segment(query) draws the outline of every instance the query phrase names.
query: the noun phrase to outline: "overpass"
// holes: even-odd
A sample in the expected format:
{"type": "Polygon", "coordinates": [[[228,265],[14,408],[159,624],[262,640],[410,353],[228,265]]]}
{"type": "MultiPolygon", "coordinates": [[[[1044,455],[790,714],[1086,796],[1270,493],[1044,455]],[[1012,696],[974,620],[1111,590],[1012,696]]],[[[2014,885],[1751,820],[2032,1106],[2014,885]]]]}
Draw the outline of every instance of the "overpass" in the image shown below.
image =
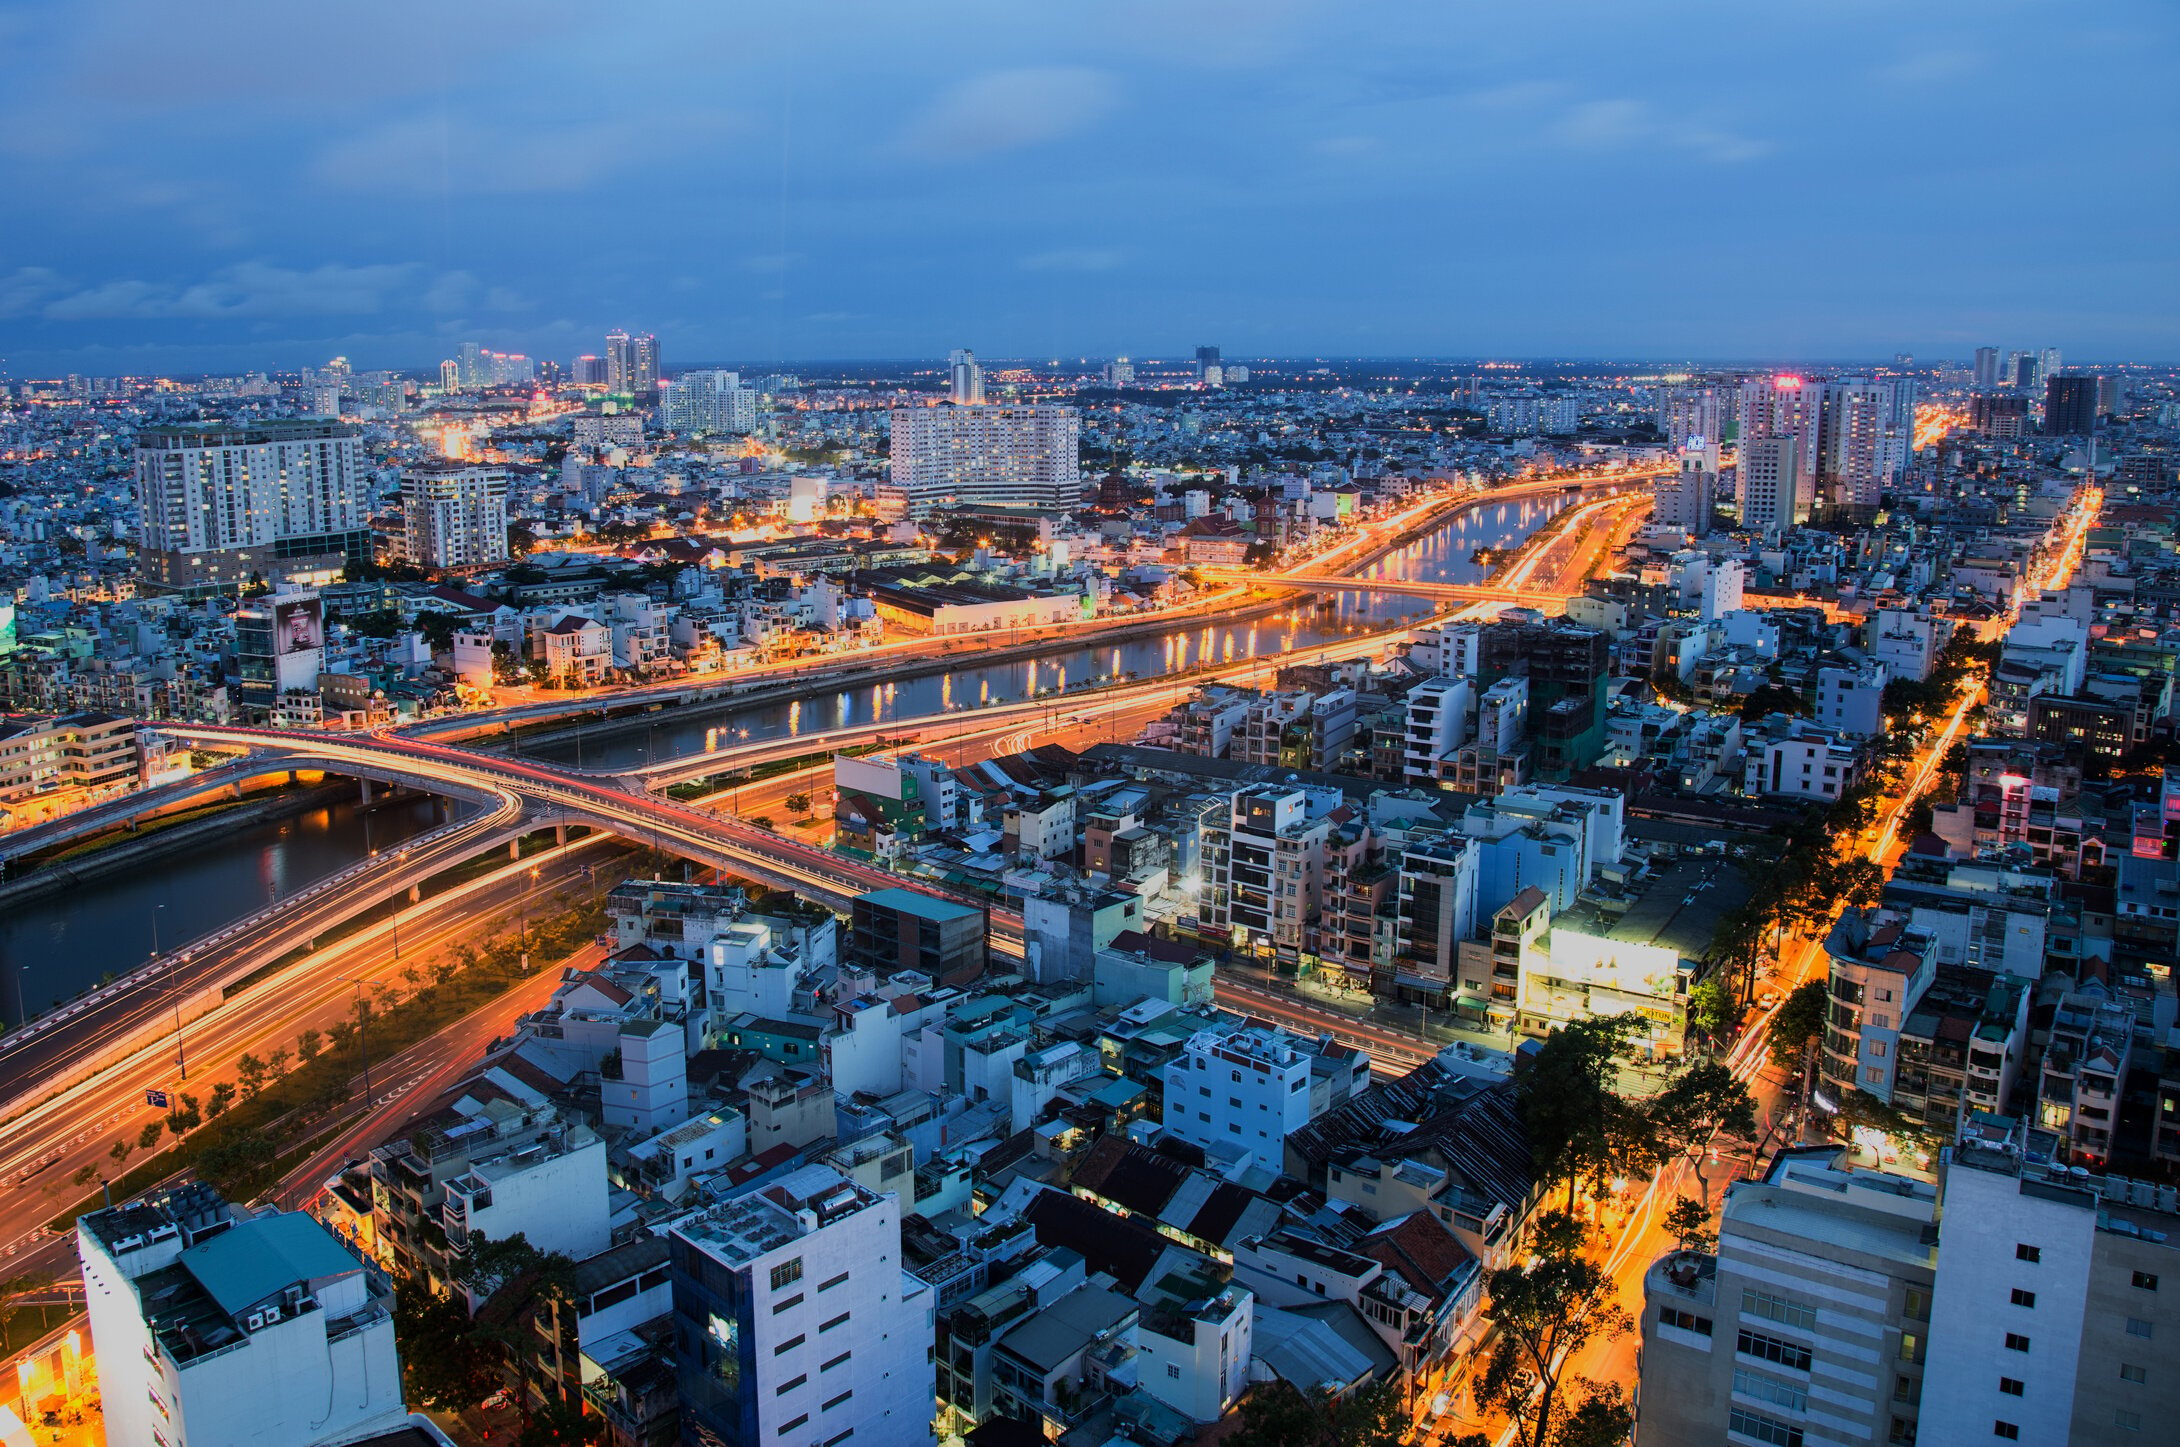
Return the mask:
{"type": "Polygon", "coordinates": [[[1328,593],[1351,592],[1381,592],[1467,603],[1496,603],[1532,607],[1550,613],[1562,612],[1570,595],[1537,589],[1364,578],[1287,574],[1268,575],[1238,568],[1206,567],[1200,570],[1217,581],[1253,582],[1260,586],[1328,593]]]}

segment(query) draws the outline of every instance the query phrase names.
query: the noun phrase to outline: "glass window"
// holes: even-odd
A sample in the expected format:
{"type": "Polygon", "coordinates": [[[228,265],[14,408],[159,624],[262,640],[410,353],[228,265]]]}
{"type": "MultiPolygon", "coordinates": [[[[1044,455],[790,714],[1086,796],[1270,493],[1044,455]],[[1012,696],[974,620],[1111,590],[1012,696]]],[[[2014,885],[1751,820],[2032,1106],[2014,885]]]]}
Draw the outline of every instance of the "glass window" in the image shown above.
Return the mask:
{"type": "Polygon", "coordinates": [[[1734,1374],[1734,1392],[1797,1412],[1807,1410],[1807,1391],[1793,1383],[1777,1379],[1760,1372],[1737,1367],[1734,1374]]]}
{"type": "Polygon", "coordinates": [[[796,1257],[771,1267],[770,1275],[771,1288],[777,1291],[801,1279],[803,1272],[803,1263],[801,1257],[796,1257]]]}
{"type": "Polygon", "coordinates": [[[1741,1303],[1742,1311],[1802,1330],[1814,1330],[1816,1315],[1814,1308],[1771,1293],[1744,1288],[1741,1303]]]}
{"type": "Polygon", "coordinates": [[[2006,1349],[2025,1353],[2030,1350],[2030,1339],[2026,1336],[2014,1333],[2006,1333],[2004,1344],[2006,1349]]]}
{"type": "Polygon", "coordinates": [[[2133,1384],[2142,1385],[2147,1383],[2147,1375],[2146,1368],[2140,1365],[2128,1364],[2121,1364],[2119,1368],[2119,1375],[2123,1380],[2133,1384]]]}
{"type": "Polygon", "coordinates": [[[2011,1304],[2021,1307],[2034,1309],[2035,1304],[2035,1293],[2016,1288],[2011,1291],[2011,1304]]]}
{"type": "Polygon", "coordinates": [[[2016,1396],[2024,1396],[2025,1384],[2017,1378],[2001,1377],[1999,1384],[2000,1393],[2016,1396]]]}
{"type": "Polygon", "coordinates": [[[2132,1284],[2135,1288],[2155,1292],[2158,1288],[2158,1276],[2152,1273],[2136,1271],[2132,1273],[2132,1284]]]}
{"type": "Polygon", "coordinates": [[[1730,1411],[1729,1429],[1774,1447],[1803,1447],[1804,1439],[1803,1430],[1800,1426],[1736,1407],[1730,1411]]]}
{"type": "Polygon", "coordinates": [[[2022,1243],[2017,1243],[2016,1252],[2016,1259],[2027,1262],[2034,1263],[2040,1262],[2040,1247],[2022,1243]]]}
{"type": "Polygon", "coordinates": [[[1737,1350],[1740,1354],[1750,1356],[1798,1371],[1807,1371],[1813,1359],[1809,1347],[1744,1328],[1738,1332],[1737,1350]]]}
{"type": "Polygon", "coordinates": [[[2127,1334],[2146,1339],[2153,1338],[2153,1326],[2151,1322],[2143,1319],[2128,1317],[2126,1325],[2127,1334]]]}
{"type": "Polygon", "coordinates": [[[1994,1421],[1993,1436],[2008,1440],[2018,1440],[2020,1433],[2018,1425],[2004,1420],[1994,1421]]]}

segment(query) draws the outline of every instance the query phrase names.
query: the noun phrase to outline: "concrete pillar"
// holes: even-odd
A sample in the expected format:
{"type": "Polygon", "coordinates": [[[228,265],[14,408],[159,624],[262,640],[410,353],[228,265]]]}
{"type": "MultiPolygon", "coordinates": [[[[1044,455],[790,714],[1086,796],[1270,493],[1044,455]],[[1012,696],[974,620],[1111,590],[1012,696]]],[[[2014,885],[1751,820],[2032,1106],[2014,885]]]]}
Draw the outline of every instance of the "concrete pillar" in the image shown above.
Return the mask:
{"type": "Polygon", "coordinates": [[[563,823],[555,826],[555,841],[557,846],[565,846],[568,841],[567,826],[563,823]]]}
{"type": "Polygon", "coordinates": [[[412,904],[421,902],[421,882],[411,885],[408,891],[408,901],[412,904]]]}
{"type": "Polygon", "coordinates": [[[372,781],[367,779],[359,779],[360,797],[360,803],[367,806],[373,802],[372,781]]]}
{"type": "Polygon", "coordinates": [[[510,861],[517,861],[521,858],[520,849],[520,838],[509,841],[508,854],[510,861]]]}

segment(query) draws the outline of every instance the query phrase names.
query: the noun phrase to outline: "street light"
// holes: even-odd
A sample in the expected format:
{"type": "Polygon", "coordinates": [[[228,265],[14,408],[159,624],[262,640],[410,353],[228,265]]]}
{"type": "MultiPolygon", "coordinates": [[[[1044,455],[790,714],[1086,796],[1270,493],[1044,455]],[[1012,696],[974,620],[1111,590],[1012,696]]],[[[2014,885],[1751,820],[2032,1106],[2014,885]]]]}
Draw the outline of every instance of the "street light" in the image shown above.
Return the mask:
{"type": "Polygon", "coordinates": [[[364,1091],[364,1109],[367,1116],[371,1108],[373,1096],[369,1071],[367,1032],[368,1001],[362,991],[368,982],[361,978],[335,974],[335,979],[350,983],[356,990],[358,1040],[364,1091]]]}
{"type": "MultiPolygon", "coordinates": [[[[179,1076],[183,1082],[187,1079],[183,1032],[183,1024],[175,977],[180,961],[176,960],[170,961],[167,973],[167,990],[173,1007],[175,1020],[175,1044],[179,1076]]],[[[153,948],[152,953],[155,959],[160,953],[158,938],[158,926],[159,914],[166,906],[163,902],[154,906],[151,918],[153,948]]]]}

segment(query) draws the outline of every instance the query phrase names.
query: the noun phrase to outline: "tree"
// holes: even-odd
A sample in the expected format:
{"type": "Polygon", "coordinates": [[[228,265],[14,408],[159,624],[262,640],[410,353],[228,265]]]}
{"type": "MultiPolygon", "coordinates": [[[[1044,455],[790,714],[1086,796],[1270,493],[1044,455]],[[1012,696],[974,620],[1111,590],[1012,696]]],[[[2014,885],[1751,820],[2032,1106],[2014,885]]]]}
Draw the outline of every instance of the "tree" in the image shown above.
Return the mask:
{"type": "Polygon", "coordinates": [[[1688,1159],[1707,1203],[1709,1186],[1701,1166],[1710,1141],[1718,1133],[1752,1137],[1756,1128],[1754,1100],[1747,1086],[1722,1061],[1703,1061],[1678,1073],[1665,1088],[1642,1103],[1641,1108],[1649,1126],[1648,1139],[1662,1155],[1680,1154],[1688,1159]]]}
{"type": "Polygon", "coordinates": [[[267,1068],[272,1078],[277,1079],[286,1075],[292,1053],[283,1048],[273,1052],[267,1061],[267,1068]]]}
{"type": "Polygon", "coordinates": [[[113,1163],[116,1175],[120,1173],[128,1157],[136,1148],[134,1143],[124,1140],[120,1140],[113,1143],[109,1149],[108,1156],[113,1163]]]}
{"type": "Polygon", "coordinates": [[[1240,1428],[1225,1439],[1228,1447],[1396,1447],[1408,1425],[1397,1390],[1388,1382],[1379,1382],[1341,1398],[1320,1390],[1307,1395],[1282,1380],[1253,1389],[1240,1405],[1240,1428]]]}
{"type": "Polygon", "coordinates": [[[1711,1224],[1711,1212],[1707,1204],[1682,1195],[1666,1213],[1662,1223],[1668,1232],[1676,1238],[1682,1250],[1707,1253],[1716,1247],[1717,1235],[1711,1224]]]}
{"type": "Polygon", "coordinates": [[[210,1091],[206,1104],[206,1119],[216,1119],[227,1111],[232,1104],[238,1089],[232,1082],[219,1082],[210,1091]]]}
{"type": "Polygon", "coordinates": [[[602,1418],[585,1414],[579,1406],[571,1406],[557,1397],[547,1396],[541,1406],[526,1410],[521,1435],[521,1442],[527,1447],[593,1447],[602,1440],[606,1425],[602,1418]]]}
{"type": "Polygon", "coordinates": [[[1542,1179],[1565,1182],[1570,1210],[1578,1180],[1612,1164],[1615,1129],[1627,1109],[1613,1089],[1619,1061],[1641,1018],[1636,1015],[1626,1014],[1576,1020],[1549,1035],[1521,1069],[1522,1106],[1533,1158],[1542,1179]]]}
{"type": "Polygon", "coordinates": [[[495,1343],[473,1332],[471,1319],[461,1303],[445,1293],[435,1293],[421,1283],[404,1281],[396,1284],[394,1315],[407,1396],[411,1403],[453,1411],[475,1405],[501,1386],[501,1354],[495,1343]]]}
{"type": "Polygon", "coordinates": [[[148,1151],[156,1147],[165,1130],[165,1123],[163,1119],[156,1119],[143,1124],[136,1141],[136,1148],[148,1151]]]}
{"type": "Polygon", "coordinates": [[[807,814],[812,806],[812,796],[804,791],[788,795],[785,800],[785,806],[791,813],[799,815],[807,814]]]}
{"type": "Polygon", "coordinates": [[[0,1281],[0,1352],[11,1352],[13,1348],[12,1334],[16,1323],[25,1313],[38,1310],[38,1306],[25,1298],[42,1293],[53,1287],[52,1278],[34,1273],[22,1273],[0,1281]]]}
{"type": "Polygon", "coordinates": [[[237,1072],[244,1101],[253,1100],[262,1092],[268,1076],[268,1064],[253,1054],[245,1053],[237,1060],[237,1072]]]}
{"type": "Polygon", "coordinates": [[[299,1036],[297,1042],[297,1058],[306,1065],[317,1057],[323,1047],[323,1036],[316,1029],[305,1029],[299,1036]]]}
{"type": "Polygon", "coordinates": [[[1616,1302],[1616,1286],[1599,1265],[1576,1256],[1543,1256],[1532,1265],[1508,1267],[1491,1273],[1488,1289],[1499,1337],[1474,1388],[1478,1406],[1510,1418],[1521,1447],[1561,1447],[1569,1425],[1595,1422],[1594,1404],[1603,1389],[1586,1381],[1566,1378],[1567,1363],[1593,1341],[1613,1339],[1629,1330],[1630,1318],[1616,1302]],[[1560,1417],[1563,1393],[1581,1387],[1582,1398],[1572,1404],[1564,1423],[1560,1417]]]}
{"type": "Polygon", "coordinates": [[[1688,1006],[1688,1022],[1690,1027],[1706,1039],[1715,1040],[1723,1036],[1732,1024],[1735,1015],[1733,991],[1718,972],[1698,983],[1691,991],[1688,1006]]]}
{"type": "Polygon", "coordinates": [[[1811,979],[1790,992],[1773,1017],[1768,1049],[1772,1061],[1783,1066],[1798,1066],[1804,1061],[1807,1050],[1822,1038],[1829,1010],[1825,982],[1811,979]]]}
{"type": "Polygon", "coordinates": [[[197,1128],[203,1121],[201,1105],[194,1096],[185,1093],[179,1096],[179,1104],[169,1112],[166,1118],[168,1129],[174,1136],[179,1137],[197,1128]]]}
{"type": "Polygon", "coordinates": [[[1782,685],[1766,684],[1756,689],[1744,700],[1740,709],[1740,717],[1746,722],[1755,722],[1773,713],[1796,715],[1806,715],[1809,709],[1798,692],[1782,685]]]}

